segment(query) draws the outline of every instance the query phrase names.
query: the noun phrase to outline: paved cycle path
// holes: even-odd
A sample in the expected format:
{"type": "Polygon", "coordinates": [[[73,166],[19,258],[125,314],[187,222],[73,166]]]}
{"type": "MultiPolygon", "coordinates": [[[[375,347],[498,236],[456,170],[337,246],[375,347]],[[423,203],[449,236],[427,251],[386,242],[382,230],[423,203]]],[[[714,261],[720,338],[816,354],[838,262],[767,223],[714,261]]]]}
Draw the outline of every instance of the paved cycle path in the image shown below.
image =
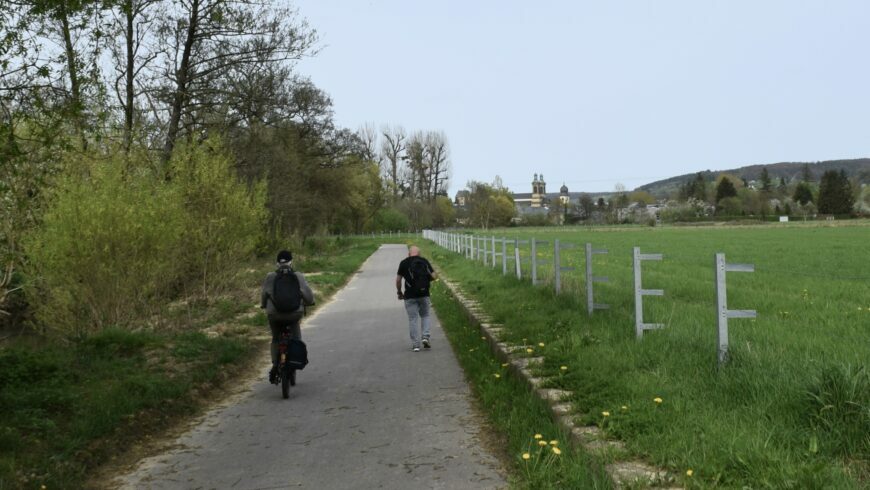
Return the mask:
{"type": "Polygon", "coordinates": [[[210,411],[197,426],[179,438],[169,452],[143,460],[134,471],[116,481],[122,488],[271,489],[296,488],[339,489],[412,489],[423,488],[452,489],[505,488],[506,484],[500,462],[479,444],[480,419],[471,412],[469,387],[435,317],[432,326],[433,349],[412,353],[403,304],[395,298],[394,277],[399,261],[408,254],[404,245],[384,245],[367,260],[358,274],[329,303],[303,323],[302,335],[309,347],[310,364],[299,375],[288,400],[281,399],[280,388],[264,381],[269,361],[264,359],[261,376],[237,403],[210,411]]]}

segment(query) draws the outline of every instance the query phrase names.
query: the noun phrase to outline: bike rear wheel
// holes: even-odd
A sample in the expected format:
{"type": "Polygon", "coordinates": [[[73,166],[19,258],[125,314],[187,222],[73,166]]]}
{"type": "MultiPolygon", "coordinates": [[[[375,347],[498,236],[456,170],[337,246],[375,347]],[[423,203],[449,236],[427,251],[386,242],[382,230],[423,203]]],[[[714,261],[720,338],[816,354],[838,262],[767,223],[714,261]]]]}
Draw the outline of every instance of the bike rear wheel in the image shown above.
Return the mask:
{"type": "Polygon", "coordinates": [[[282,381],[281,385],[282,391],[282,397],[285,399],[289,398],[289,388],[291,384],[295,386],[295,370],[289,367],[289,363],[285,363],[282,367],[282,381]]]}

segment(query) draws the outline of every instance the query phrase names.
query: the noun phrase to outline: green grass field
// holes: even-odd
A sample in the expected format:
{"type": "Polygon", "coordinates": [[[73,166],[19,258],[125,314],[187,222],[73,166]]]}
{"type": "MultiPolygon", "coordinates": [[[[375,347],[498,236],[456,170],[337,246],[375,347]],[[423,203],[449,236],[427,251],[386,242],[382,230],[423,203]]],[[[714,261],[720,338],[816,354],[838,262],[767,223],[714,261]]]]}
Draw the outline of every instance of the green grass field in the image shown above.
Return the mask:
{"type": "MultiPolygon", "coordinates": [[[[486,233],[500,237],[549,240],[538,252],[551,260],[553,239],[578,245],[576,249],[563,252],[563,266],[575,266],[577,271],[563,272],[563,293],[557,297],[552,291],[552,264],[542,266],[543,285],[531,287],[528,262],[523,262],[523,281],[501,275],[501,264],[494,270],[432,245],[426,251],[444,272],[480,300],[496,322],[504,324],[509,343],[545,343],[535,354],[547,358],[541,374],[553,376],[552,386],[574,391],[578,420],[603,427],[611,438],[623,440],[632,454],[681,475],[687,487],[855,488],[870,484],[870,376],[866,368],[870,353],[870,223],[849,226],[785,226],[587,229],[581,228],[506,229],[486,233]],[[714,253],[725,252],[728,262],[755,264],[756,273],[728,273],[728,307],[757,310],[759,318],[730,320],[730,363],[717,370],[714,253]],[[665,297],[645,297],[645,322],[665,323],[664,330],[648,331],[640,342],[635,339],[632,250],[637,245],[643,253],[664,253],[662,262],[644,262],[643,288],[665,290],[665,297]],[[586,315],[584,243],[610,250],[593,258],[595,276],[610,276],[610,283],[596,284],[596,302],[611,304],[611,309],[586,315]]],[[[521,253],[527,258],[530,249],[525,244],[521,253]]]]}

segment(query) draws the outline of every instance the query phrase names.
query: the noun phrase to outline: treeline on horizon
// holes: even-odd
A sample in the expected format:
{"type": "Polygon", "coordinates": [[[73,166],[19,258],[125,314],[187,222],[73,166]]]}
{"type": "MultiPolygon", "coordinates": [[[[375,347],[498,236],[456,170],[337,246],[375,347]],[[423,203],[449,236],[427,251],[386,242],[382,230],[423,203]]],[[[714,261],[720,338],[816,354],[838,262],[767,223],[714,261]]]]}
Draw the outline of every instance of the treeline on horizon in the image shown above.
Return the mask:
{"type": "Polygon", "coordinates": [[[297,60],[318,54],[318,35],[289,4],[264,0],[204,0],[189,3],[166,0],[80,0],[13,0],[0,4],[0,327],[28,320],[47,332],[77,338],[108,326],[123,326],[154,313],[166,302],[184,296],[216,297],[225,289],[239,263],[279,247],[304,246],[311,236],[387,230],[403,231],[442,225],[452,220],[452,204],[445,194],[451,169],[447,135],[438,131],[407,131],[400,126],[367,126],[354,130],[335,125],[331,97],[295,69],[297,60]]]}
{"type": "Polygon", "coordinates": [[[861,175],[849,176],[845,169],[826,169],[818,176],[813,172],[809,164],[804,164],[799,174],[788,179],[784,176],[773,177],[766,166],[762,166],[753,180],[724,172],[714,176],[711,172],[700,172],[684,181],[670,196],[671,202],[662,213],[671,220],[689,219],[707,216],[748,216],[765,218],[772,215],[796,215],[806,217],[820,214],[844,217],[861,215],[870,211],[867,192],[861,175]]]}
{"type": "MultiPolygon", "coordinates": [[[[797,166],[797,174],[786,177],[781,164],[777,164],[779,177],[774,177],[765,166],[749,167],[755,172],[739,173],[707,171],[642,186],[631,192],[619,183],[611,193],[575,193],[571,195],[550,194],[543,199],[542,207],[537,209],[518,209],[513,202],[513,194],[502,185],[498,176],[491,185],[473,181],[462,191],[464,202],[456,211],[457,224],[472,227],[509,226],[543,226],[569,224],[654,224],[658,221],[671,222],[691,222],[730,219],[774,220],[783,215],[813,220],[822,215],[844,218],[870,215],[870,194],[865,180],[870,180],[870,164],[866,170],[852,164],[848,173],[845,168],[836,169],[826,164],[821,172],[809,164],[797,166]]],[[[793,171],[795,166],[788,164],[788,171],[793,171]]]]}

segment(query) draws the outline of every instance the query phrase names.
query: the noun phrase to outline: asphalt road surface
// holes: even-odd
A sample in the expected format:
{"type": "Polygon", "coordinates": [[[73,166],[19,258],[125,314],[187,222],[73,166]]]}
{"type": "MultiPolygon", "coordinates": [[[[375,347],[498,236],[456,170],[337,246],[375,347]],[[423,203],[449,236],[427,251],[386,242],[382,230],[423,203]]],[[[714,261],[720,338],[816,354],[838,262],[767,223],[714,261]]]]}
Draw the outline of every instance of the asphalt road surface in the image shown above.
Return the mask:
{"type": "Polygon", "coordinates": [[[412,353],[403,303],[395,298],[394,277],[399,261],[408,254],[404,245],[384,245],[366,261],[361,270],[332,301],[303,323],[302,336],[308,345],[310,364],[301,372],[288,400],[281,399],[280,388],[264,381],[269,362],[264,358],[261,376],[236,403],[214,409],[203,417],[202,421],[172,444],[169,452],[141,461],[133,472],[116,480],[120,488],[263,489],[304,488],[331,489],[460,489],[503,488],[507,486],[500,462],[480,445],[480,419],[471,409],[469,389],[436,317],[432,322],[432,349],[412,353]]]}

